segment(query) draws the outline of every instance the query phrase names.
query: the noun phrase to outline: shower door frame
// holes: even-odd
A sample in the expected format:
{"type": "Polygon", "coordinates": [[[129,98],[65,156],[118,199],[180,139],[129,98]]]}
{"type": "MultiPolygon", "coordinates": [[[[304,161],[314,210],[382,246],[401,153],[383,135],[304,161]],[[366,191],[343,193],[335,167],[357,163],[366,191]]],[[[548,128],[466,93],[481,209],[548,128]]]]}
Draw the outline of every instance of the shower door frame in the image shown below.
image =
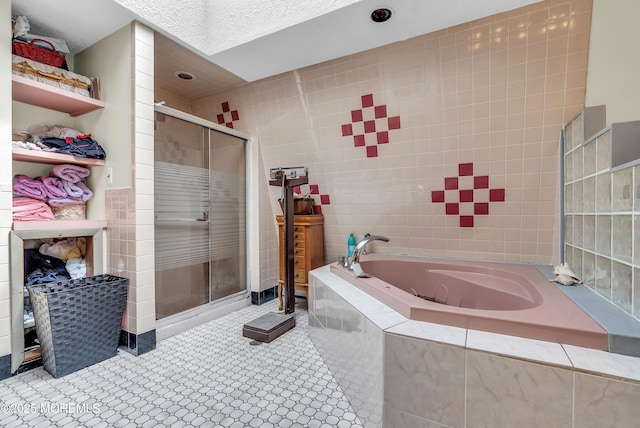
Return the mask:
{"type": "MultiPolygon", "coordinates": [[[[257,148],[251,136],[228,127],[220,125],[200,117],[161,105],[156,104],[154,108],[155,112],[159,113],[209,129],[209,133],[218,132],[244,140],[245,158],[245,248],[246,258],[245,262],[246,288],[242,291],[217,299],[190,309],[165,317],[155,322],[160,324],[178,322],[185,319],[194,319],[200,315],[204,323],[209,319],[204,313],[214,306],[218,309],[218,304],[232,304],[242,301],[243,304],[250,301],[250,293],[253,281],[260,277],[251,260],[258,260],[258,249],[252,243],[251,236],[258,236],[256,228],[251,231],[251,224],[256,224],[257,216],[250,215],[258,210],[250,209],[258,204],[256,197],[258,193],[251,190],[251,183],[255,181],[254,175],[257,170],[257,148]]],[[[211,286],[211,280],[209,280],[209,289],[211,286]]]]}

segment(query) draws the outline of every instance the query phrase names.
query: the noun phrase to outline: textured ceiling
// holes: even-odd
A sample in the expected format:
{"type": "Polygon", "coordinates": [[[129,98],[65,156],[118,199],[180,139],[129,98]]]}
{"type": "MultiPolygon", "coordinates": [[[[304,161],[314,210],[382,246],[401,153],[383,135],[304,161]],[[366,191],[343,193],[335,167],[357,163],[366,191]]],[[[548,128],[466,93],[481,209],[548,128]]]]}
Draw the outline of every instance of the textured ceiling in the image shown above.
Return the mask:
{"type": "Polygon", "coordinates": [[[126,25],[136,18],[134,14],[110,0],[93,0],[89,2],[78,0],[11,0],[12,16],[25,15],[31,24],[31,33],[65,39],[72,54],[77,53],[126,25]],[[90,4],[89,9],[86,4],[90,4]]]}
{"type": "Polygon", "coordinates": [[[167,0],[12,0],[12,15],[24,14],[30,19],[33,33],[65,39],[72,53],[77,53],[134,20],[145,23],[162,35],[157,38],[156,55],[156,83],[165,89],[190,99],[221,91],[230,87],[370,49],[536,2],[541,0],[275,0],[257,3],[253,0],[182,0],[178,2],[167,0]],[[368,17],[372,9],[387,6],[395,12],[391,20],[382,24],[373,23],[368,17]],[[180,81],[174,76],[176,71],[187,71],[196,75],[196,79],[189,82],[180,81]]]}

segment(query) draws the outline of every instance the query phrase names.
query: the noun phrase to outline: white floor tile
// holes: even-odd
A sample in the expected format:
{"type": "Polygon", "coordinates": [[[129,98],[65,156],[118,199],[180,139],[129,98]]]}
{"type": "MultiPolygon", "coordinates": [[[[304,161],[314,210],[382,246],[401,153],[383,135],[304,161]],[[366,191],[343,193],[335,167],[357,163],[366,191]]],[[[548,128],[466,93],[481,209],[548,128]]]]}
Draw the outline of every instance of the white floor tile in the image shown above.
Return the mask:
{"type": "Polygon", "coordinates": [[[251,346],[251,340],[242,336],[242,328],[244,324],[266,313],[277,310],[277,301],[242,309],[162,341],[155,350],[138,357],[120,351],[116,357],[55,380],[41,367],[0,382],[0,426],[45,426],[142,427],[146,426],[259,427],[361,427],[360,423],[331,373],[308,338],[306,303],[303,299],[296,306],[296,327],[272,342],[251,346]]]}

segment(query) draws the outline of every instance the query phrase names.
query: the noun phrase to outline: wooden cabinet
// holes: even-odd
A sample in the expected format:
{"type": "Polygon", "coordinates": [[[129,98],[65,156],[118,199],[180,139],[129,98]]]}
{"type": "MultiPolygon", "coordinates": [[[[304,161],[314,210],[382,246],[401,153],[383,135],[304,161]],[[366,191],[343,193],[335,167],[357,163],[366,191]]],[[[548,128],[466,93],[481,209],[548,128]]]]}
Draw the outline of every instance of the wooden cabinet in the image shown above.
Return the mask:
{"type": "MultiPolygon", "coordinates": [[[[296,290],[307,292],[308,286],[308,271],[324,265],[324,236],[323,229],[324,219],[323,215],[294,215],[294,286],[296,290]]],[[[279,228],[279,270],[278,295],[280,303],[279,310],[283,309],[282,289],[284,284],[285,272],[284,235],[284,216],[278,215],[276,218],[279,228]]]]}

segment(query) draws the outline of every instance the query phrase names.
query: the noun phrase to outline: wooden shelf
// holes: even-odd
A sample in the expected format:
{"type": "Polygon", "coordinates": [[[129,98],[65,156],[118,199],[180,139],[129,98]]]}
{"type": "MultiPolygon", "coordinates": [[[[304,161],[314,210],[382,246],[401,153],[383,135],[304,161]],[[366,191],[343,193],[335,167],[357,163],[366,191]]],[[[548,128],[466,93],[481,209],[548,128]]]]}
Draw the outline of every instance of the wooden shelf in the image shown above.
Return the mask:
{"type": "Polygon", "coordinates": [[[106,161],[102,159],[87,158],[83,158],[61,153],[39,151],[13,147],[12,150],[12,154],[13,160],[38,163],[51,164],[59,164],[66,163],[90,167],[95,166],[101,166],[105,165],[106,161]]]}
{"type": "Polygon", "coordinates": [[[77,116],[105,107],[105,102],[85,96],[17,75],[12,74],[12,96],[13,100],[45,108],[67,113],[71,116],[77,116]]]}
{"type": "Polygon", "coordinates": [[[53,220],[49,221],[13,221],[13,230],[25,231],[28,230],[63,230],[86,229],[93,229],[98,228],[103,229],[107,227],[107,223],[106,220],[53,220]]]}

